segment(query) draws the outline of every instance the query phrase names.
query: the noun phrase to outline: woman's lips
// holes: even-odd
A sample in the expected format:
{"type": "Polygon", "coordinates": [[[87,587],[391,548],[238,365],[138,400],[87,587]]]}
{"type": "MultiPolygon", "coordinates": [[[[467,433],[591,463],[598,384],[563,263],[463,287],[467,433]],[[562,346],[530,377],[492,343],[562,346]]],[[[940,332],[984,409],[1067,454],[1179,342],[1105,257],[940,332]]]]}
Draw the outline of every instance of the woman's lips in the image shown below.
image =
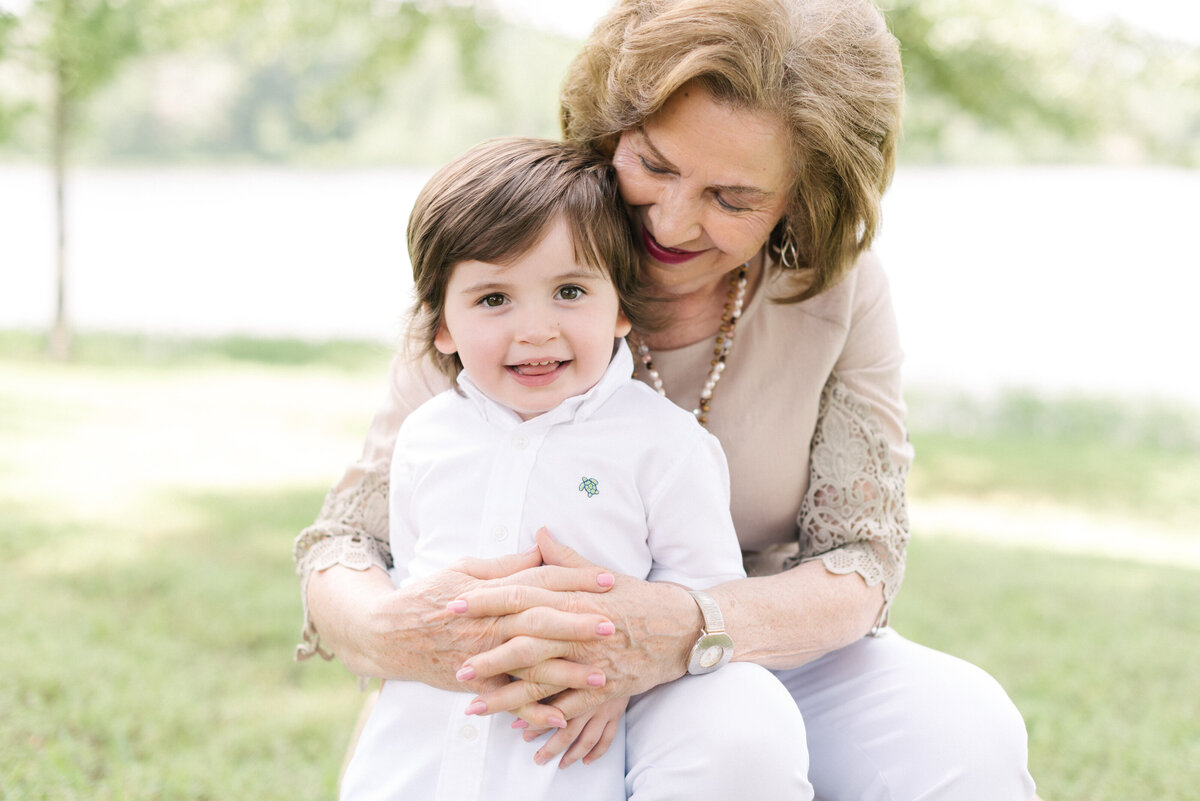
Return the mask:
{"type": "Polygon", "coordinates": [[[659,244],[646,229],[642,227],[642,242],[648,254],[655,260],[665,264],[678,264],[683,263],[700,255],[705,251],[689,251],[672,248],[667,248],[659,244]]]}

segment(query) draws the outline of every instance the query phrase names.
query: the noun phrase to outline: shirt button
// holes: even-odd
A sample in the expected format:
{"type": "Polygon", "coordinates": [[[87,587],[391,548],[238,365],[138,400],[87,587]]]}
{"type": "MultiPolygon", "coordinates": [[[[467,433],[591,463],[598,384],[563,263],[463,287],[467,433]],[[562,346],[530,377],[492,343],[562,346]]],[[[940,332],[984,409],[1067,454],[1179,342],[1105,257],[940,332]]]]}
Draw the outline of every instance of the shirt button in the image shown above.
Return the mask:
{"type": "Polygon", "coordinates": [[[500,525],[496,525],[493,530],[493,537],[498,541],[504,541],[508,536],[508,529],[502,524],[500,525]]]}
{"type": "Polygon", "coordinates": [[[478,732],[475,726],[470,724],[466,724],[460,730],[460,734],[463,739],[470,741],[476,739],[478,732]]]}
{"type": "Polygon", "coordinates": [[[523,435],[516,435],[513,439],[513,444],[516,449],[521,450],[525,449],[529,443],[528,439],[523,435]]]}

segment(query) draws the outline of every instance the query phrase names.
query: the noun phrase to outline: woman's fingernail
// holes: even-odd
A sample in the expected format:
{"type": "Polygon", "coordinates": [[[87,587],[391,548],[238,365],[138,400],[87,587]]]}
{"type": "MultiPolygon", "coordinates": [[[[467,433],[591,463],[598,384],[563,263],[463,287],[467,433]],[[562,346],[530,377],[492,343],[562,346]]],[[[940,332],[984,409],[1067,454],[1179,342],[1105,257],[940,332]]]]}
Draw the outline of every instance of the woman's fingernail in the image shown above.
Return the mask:
{"type": "Polygon", "coordinates": [[[606,682],[606,676],[602,673],[594,673],[588,675],[586,680],[588,685],[594,687],[600,687],[604,686],[606,682]]]}
{"type": "Polygon", "coordinates": [[[456,679],[460,681],[469,681],[475,678],[476,672],[472,666],[468,665],[458,670],[456,674],[456,679]]]}
{"type": "Polygon", "coordinates": [[[478,715],[487,711],[487,705],[481,701],[474,701],[465,709],[464,714],[467,715],[478,715]]]}
{"type": "Polygon", "coordinates": [[[511,729],[524,729],[529,726],[528,722],[521,719],[518,719],[513,721],[511,725],[511,729]]]}
{"type": "Polygon", "coordinates": [[[527,555],[538,551],[539,547],[536,543],[523,553],[527,555]]]}
{"type": "Polygon", "coordinates": [[[534,760],[537,765],[544,765],[548,761],[548,757],[540,751],[535,754],[534,760]]]}
{"type": "Polygon", "coordinates": [[[612,587],[615,582],[615,577],[610,573],[602,573],[597,576],[597,585],[604,587],[612,587]]]}
{"type": "Polygon", "coordinates": [[[460,614],[467,612],[467,602],[464,600],[458,599],[460,600],[453,600],[447,604],[447,609],[451,612],[460,614]]]}
{"type": "Polygon", "coordinates": [[[567,724],[565,720],[560,717],[551,717],[547,719],[548,726],[549,725],[556,728],[566,728],[567,724]]]}
{"type": "Polygon", "coordinates": [[[596,634],[603,636],[607,636],[612,635],[615,631],[615,625],[607,620],[598,624],[596,628],[596,634]]]}

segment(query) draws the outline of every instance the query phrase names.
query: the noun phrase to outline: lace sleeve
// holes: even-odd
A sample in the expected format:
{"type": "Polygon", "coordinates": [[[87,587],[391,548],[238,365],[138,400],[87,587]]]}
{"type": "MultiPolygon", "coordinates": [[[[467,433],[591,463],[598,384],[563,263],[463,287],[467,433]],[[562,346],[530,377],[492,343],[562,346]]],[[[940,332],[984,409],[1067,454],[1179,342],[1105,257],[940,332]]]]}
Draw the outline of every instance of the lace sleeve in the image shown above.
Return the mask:
{"type": "Polygon", "coordinates": [[[909,528],[906,500],[907,465],[893,465],[889,444],[868,403],[845,386],[835,372],[823,389],[810,458],[810,482],[798,515],[799,551],[785,567],[820,558],[827,570],[838,574],[859,573],[870,586],[883,583],[884,602],[872,634],[886,625],[890,605],[902,582],[909,528]]]}
{"type": "Polygon", "coordinates": [[[388,526],[388,490],[390,461],[382,457],[372,462],[356,464],[342,481],[328,493],[316,521],[296,537],[293,548],[296,572],[300,576],[303,617],[302,643],[296,647],[296,660],[301,661],[317,654],[328,660],[334,656],[321,647],[319,637],[309,617],[307,603],[307,584],[312,573],[339,564],[355,570],[366,570],[375,565],[386,570],[392,565],[388,526]]]}

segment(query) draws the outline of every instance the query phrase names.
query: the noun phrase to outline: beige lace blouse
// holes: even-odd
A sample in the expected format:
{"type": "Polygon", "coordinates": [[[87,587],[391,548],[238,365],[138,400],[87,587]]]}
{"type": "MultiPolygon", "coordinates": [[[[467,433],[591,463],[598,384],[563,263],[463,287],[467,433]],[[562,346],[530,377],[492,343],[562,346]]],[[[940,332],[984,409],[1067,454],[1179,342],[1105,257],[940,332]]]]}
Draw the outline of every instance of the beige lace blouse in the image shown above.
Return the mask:
{"type": "MultiPolygon", "coordinates": [[[[786,277],[772,272],[745,307],[725,372],[713,398],[709,426],[726,450],[731,475],[732,511],[749,575],[771,574],[817,558],[833,573],[859,573],[869,585],[882,583],[885,600],[876,627],[886,624],[888,608],[902,581],[908,530],[904,481],[913,456],[905,433],[900,371],[902,356],[886,278],[877,260],[868,253],[838,286],[800,304],[779,304],[770,299],[787,293],[786,277]]],[[[387,400],[370,427],[363,454],[329,492],[317,520],[294,540],[294,556],[303,599],[310,574],[338,563],[356,569],[389,566],[387,503],[389,461],[398,427],[412,409],[451,383],[428,366],[398,357],[392,363],[387,400]]],[[[671,400],[692,409],[709,370],[713,340],[670,351],[654,351],[655,363],[671,400]]],[[[305,624],[298,659],[322,652],[305,608],[305,624]]]]}

